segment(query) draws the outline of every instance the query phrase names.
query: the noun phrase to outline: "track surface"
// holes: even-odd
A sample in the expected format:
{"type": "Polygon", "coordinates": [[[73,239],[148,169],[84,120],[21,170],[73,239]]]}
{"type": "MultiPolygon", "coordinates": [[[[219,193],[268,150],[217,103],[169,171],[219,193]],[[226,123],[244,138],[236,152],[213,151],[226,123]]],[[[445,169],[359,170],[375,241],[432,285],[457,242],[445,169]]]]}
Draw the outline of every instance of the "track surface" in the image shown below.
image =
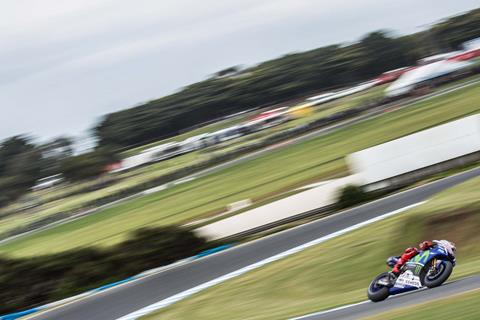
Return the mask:
{"type": "Polygon", "coordinates": [[[416,291],[397,296],[393,296],[384,301],[376,303],[370,302],[354,305],[343,309],[335,310],[309,315],[294,319],[295,320],[332,320],[341,319],[348,320],[359,319],[394,309],[422,303],[475,289],[480,288],[480,276],[474,276],[465,278],[460,280],[447,283],[438,288],[416,291]]]}
{"type": "Polygon", "coordinates": [[[236,270],[331,233],[418,202],[422,201],[439,192],[471,178],[480,175],[480,167],[458,175],[453,176],[413,189],[316,221],[259,240],[204,258],[165,271],[106,291],[101,293],[30,318],[38,320],[42,319],[55,320],[113,320],[181,292],[236,270]]]}

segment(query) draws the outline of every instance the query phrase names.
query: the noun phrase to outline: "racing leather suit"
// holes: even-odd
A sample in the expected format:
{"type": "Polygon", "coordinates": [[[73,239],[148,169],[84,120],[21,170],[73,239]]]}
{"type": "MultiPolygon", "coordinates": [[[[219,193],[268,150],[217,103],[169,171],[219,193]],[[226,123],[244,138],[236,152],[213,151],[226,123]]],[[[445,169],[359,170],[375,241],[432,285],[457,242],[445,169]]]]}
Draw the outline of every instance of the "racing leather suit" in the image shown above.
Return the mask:
{"type": "Polygon", "coordinates": [[[408,247],[398,260],[393,269],[392,268],[392,273],[395,273],[393,274],[398,275],[400,272],[401,267],[406,263],[412,258],[416,255],[418,254],[418,249],[414,247],[410,247],[409,249],[408,247]]]}

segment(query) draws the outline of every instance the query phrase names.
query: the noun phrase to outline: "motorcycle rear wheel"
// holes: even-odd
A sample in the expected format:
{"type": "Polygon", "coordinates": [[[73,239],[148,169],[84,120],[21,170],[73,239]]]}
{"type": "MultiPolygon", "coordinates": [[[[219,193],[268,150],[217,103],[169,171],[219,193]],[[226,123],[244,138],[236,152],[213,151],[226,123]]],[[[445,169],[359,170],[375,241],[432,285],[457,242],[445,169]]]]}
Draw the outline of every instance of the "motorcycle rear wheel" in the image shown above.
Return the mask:
{"type": "Polygon", "coordinates": [[[367,293],[368,298],[373,302],[377,302],[385,300],[389,295],[389,288],[385,286],[378,285],[377,282],[379,280],[386,277],[388,280],[389,274],[388,272],[379,275],[372,281],[368,288],[367,293]]]}

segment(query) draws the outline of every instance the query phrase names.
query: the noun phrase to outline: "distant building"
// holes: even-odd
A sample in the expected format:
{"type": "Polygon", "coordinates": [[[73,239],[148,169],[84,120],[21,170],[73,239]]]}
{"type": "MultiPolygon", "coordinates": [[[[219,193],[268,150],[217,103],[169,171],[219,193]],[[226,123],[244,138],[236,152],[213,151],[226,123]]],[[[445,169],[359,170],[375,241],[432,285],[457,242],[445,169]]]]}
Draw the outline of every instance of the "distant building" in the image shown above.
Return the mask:
{"type": "Polygon", "coordinates": [[[418,62],[419,65],[425,65],[436,62],[446,60],[450,58],[458,55],[462,53],[464,51],[453,51],[451,52],[443,53],[430,56],[422,58],[418,62]]]}
{"type": "Polygon", "coordinates": [[[480,49],[480,38],[476,38],[463,43],[463,45],[462,45],[465,51],[477,50],[480,49]]]}
{"type": "Polygon", "coordinates": [[[36,191],[45,189],[50,188],[59,184],[63,182],[64,178],[60,175],[62,174],[57,174],[51,176],[40,179],[37,182],[32,188],[32,190],[36,191]]]}
{"type": "Polygon", "coordinates": [[[468,68],[471,67],[472,63],[466,61],[446,60],[441,60],[418,67],[405,73],[389,86],[385,91],[387,97],[394,97],[403,95],[411,92],[420,86],[424,85],[428,85],[431,81],[463,71],[468,68]]]}
{"type": "Polygon", "coordinates": [[[464,51],[454,56],[447,58],[450,60],[463,61],[473,59],[479,57],[480,57],[480,38],[478,38],[465,42],[463,45],[464,51]]]}
{"type": "Polygon", "coordinates": [[[278,108],[270,110],[265,111],[253,117],[247,122],[243,124],[247,131],[254,132],[252,131],[257,131],[265,129],[282,124],[291,119],[289,118],[288,108],[282,107],[283,108],[278,108]]]}
{"type": "Polygon", "coordinates": [[[383,73],[375,79],[376,81],[376,85],[381,85],[383,84],[392,82],[396,80],[402,75],[407,72],[415,68],[416,67],[404,67],[392,70],[383,73]]]}

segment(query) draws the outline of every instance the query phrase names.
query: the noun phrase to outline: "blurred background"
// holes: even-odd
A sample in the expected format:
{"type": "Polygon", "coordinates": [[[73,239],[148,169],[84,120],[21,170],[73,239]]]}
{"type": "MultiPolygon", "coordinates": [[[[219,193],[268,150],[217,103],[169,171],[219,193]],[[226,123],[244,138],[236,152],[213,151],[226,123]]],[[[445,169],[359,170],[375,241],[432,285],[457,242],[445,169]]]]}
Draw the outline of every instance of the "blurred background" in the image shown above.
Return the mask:
{"type": "MultiPolygon", "coordinates": [[[[74,308],[43,316],[47,319],[116,319],[182,291],[268,258],[321,236],[308,223],[322,224],[321,218],[377,200],[378,206],[344,222],[351,225],[414,204],[406,213],[362,228],[272,263],[148,315],[147,319],[285,319],[364,300],[369,280],[386,269],[384,259],[426,239],[447,239],[457,243],[459,254],[453,280],[479,274],[480,249],[474,244],[478,238],[480,195],[480,10],[474,0],[440,5],[433,1],[390,3],[368,1],[331,4],[320,1],[242,1],[166,2],[91,1],[72,3],[53,1],[5,1],[2,11],[8,13],[0,25],[2,77],[0,81],[0,109],[3,113],[0,135],[0,315],[33,309],[179,261],[225,250],[224,255],[214,255],[208,272],[191,269],[188,280],[175,273],[158,280],[155,289],[124,290],[109,302],[126,301],[120,309],[96,299],[90,308],[73,303],[74,308]],[[235,257],[238,243],[275,243],[270,249],[265,245],[235,257]],[[406,191],[405,199],[386,203],[387,196],[395,197],[406,191]],[[279,231],[292,232],[290,240],[283,239],[279,231]],[[294,236],[294,227],[304,225],[305,229],[294,236]],[[166,280],[172,287],[161,289],[166,280]]],[[[423,311],[423,319],[450,312],[455,318],[474,319],[478,315],[479,290],[455,296],[453,306],[423,311]]],[[[390,313],[372,312],[366,316],[391,319],[412,313],[410,309],[396,310],[390,313]]],[[[337,231],[340,224],[321,227],[326,234],[337,231]]]]}

